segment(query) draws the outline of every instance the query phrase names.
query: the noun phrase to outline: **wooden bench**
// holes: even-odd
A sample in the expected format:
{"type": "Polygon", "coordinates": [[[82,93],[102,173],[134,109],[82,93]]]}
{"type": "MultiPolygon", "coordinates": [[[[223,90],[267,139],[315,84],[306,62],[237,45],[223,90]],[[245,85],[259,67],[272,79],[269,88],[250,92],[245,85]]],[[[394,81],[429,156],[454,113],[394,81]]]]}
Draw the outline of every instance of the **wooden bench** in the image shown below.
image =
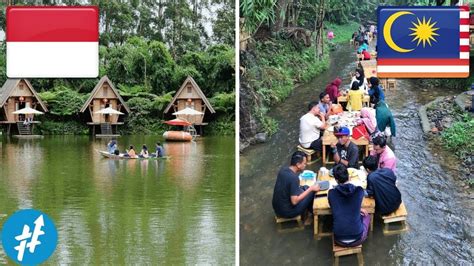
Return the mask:
{"type": "Polygon", "coordinates": [[[300,215],[298,215],[298,216],[290,218],[286,218],[275,216],[275,220],[279,227],[278,231],[281,232],[297,231],[304,230],[304,224],[302,220],[302,216],[300,215]],[[290,222],[292,221],[296,221],[297,225],[297,227],[292,228],[284,229],[282,225],[284,223],[290,222]]]}
{"type": "Polygon", "coordinates": [[[387,82],[387,88],[385,89],[390,90],[396,90],[396,80],[394,79],[388,79],[387,82]]]}
{"type": "Polygon", "coordinates": [[[388,215],[382,217],[383,220],[385,225],[384,228],[383,233],[387,235],[388,234],[395,234],[409,230],[408,229],[408,227],[406,223],[407,215],[407,211],[405,206],[403,202],[402,202],[399,207],[396,211],[388,215]],[[402,226],[402,229],[396,230],[389,230],[389,224],[393,223],[397,223],[395,222],[401,222],[402,226]]]}
{"type": "Polygon", "coordinates": [[[307,149],[303,147],[300,145],[298,145],[297,148],[297,150],[302,152],[306,154],[307,160],[307,165],[310,165],[316,162],[317,160],[312,161],[312,155],[317,152],[316,151],[311,149],[307,149]]]}
{"type": "Polygon", "coordinates": [[[334,237],[332,242],[333,246],[333,250],[334,258],[335,258],[334,265],[339,265],[339,257],[344,256],[352,255],[357,253],[358,265],[364,265],[363,257],[362,252],[362,245],[359,245],[355,247],[346,247],[338,246],[334,241],[334,237]]]}

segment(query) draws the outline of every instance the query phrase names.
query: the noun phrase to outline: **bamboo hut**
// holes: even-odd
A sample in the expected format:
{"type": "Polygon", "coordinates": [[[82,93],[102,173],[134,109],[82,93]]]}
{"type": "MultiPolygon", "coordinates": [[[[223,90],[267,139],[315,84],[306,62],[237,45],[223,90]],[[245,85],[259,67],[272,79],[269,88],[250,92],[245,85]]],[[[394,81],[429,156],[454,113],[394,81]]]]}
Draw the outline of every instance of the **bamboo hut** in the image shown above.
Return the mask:
{"type": "Polygon", "coordinates": [[[40,113],[49,112],[46,106],[42,101],[30,82],[26,79],[7,79],[0,89],[0,124],[7,127],[7,134],[11,134],[16,128],[19,135],[32,135],[34,124],[39,124],[40,122],[33,119],[35,113],[40,113]],[[21,114],[15,114],[22,110],[27,110],[27,109],[32,111],[21,114]]]}
{"type": "Polygon", "coordinates": [[[180,117],[178,114],[178,118],[186,120],[196,126],[200,126],[201,130],[203,126],[208,124],[204,122],[204,118],[207,113],[214,114],[215,111],[206,97],[200,88],[192,77],[188,76],[170,103],[163,112],[166,114],[168,114],[180,111],[186,108],[190,108],[203,113],[202,115],[196,115],[180,117]]]}
{"type": "Polygon", "coordinates": [[[114,85],[107,76],[103,76],[99,81],[93,90],[90,96],[84,104],[80,111],[86,119],[88,125],[91,126],[92,134],[98,136],[111,136],[117,133],[118,126],[123,124],[123,116],[131,112],[130,110],[114,85]],[[100,128],[100,133],[96,135],[96,128],[100,128]]]}

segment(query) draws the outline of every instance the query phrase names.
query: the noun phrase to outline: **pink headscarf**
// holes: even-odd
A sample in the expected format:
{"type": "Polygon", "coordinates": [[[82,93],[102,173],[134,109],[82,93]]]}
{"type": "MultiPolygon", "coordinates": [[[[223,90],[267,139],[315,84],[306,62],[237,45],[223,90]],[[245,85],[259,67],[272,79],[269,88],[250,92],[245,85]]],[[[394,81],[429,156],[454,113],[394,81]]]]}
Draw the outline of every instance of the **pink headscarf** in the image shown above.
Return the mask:
{"type": "Polygon", "coordinates": [[[375,109],[365,107],[361,109],[361,115],[362,119],[361,119],[366,126],[369,131],[370,134],[374,132],[376,129],[377,124],[376,122],[376,118],[375,109]]]}

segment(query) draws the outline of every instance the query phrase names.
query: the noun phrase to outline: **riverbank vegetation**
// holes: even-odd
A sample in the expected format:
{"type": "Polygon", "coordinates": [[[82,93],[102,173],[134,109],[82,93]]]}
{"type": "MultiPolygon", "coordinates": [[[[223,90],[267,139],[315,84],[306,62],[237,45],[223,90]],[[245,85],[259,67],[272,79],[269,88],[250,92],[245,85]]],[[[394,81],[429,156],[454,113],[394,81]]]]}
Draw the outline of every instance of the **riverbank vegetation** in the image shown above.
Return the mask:
{"type": "Polygon", "coordinates": [[[275,1],[263,1],[243,0],[240,5],[241,21],[241,37],[246,38],[241,45],[246,48],[241,50],[241,70],[240,107],[240,126],[241,150],[255,141],[256,133],[263,133],[266,137],[278,131],[278,124],[268,113],[269,108],[287,98],[297,85],[308,82],[322,72],[328,69],[330,60],[330,50],[339,44],[348,44],[353,32],[357,30],[361,19],[366,19],[371,15],[375,16],[375,9],[366,4],[359,4],[352,0],[348,4],[337,1],[318,1],[297,3],[285,0],[275,1]],[[330,42],[325,36],[331,30],[335,36],[330,42]],[[354,21],[355,14],[361,15],[354,21]]]}
{"type": "Polygon", "coordinates": [[[474,167],[474,144],[471,137],[474,136],[474,115],[467,112],[459,105],[460,97],[463,99],[462,94],[457,96],[447,96],[436,100],[426,106],[426,114],[431,128],[429,138],[436,142],[440,142],[443,147],[457,156],[460,162],[459,174],[458,178],[465,182],[469,186],[474,187],[474,177],[471,171],[474,167]]]}
{"type": "MultiPolygon", "coordinates": [[[[234,134],[235,81],[234,18],[234,1],[218,0],[207,2],[165,1],[117,1],[95,0],[83,2],[71,1],[45,1],[41,3],[28,1],[13,1],[15,5],[34,4],[60,5],[65,4],[98,5],[100,12],[100,37],[99,41],[100,73],[98,79],[31,79],[31,83],[46,103],[50,112],[37,118],[43,122],[38,128],[43,134],[87,134],[87,127],[81,125],[79,111],[101,76],[107,75],[117,88],[131,109],[130,115],[126,117],[124,126],[119,128],[122,134],[161,134],[168,127],[162,123],[164,110],[188,75],[192,76],[212,104],[217,113],[206,128],[204,133],[234,134]],[[210,129],[216,124],[220,129],[210,129]]],[[[6,80],[5,69],[5,41],[0,48],[0,75],[2,84],[6,80]]],[[[2,29],[5,30],[5,7],[0,18],[2,29]]]]}

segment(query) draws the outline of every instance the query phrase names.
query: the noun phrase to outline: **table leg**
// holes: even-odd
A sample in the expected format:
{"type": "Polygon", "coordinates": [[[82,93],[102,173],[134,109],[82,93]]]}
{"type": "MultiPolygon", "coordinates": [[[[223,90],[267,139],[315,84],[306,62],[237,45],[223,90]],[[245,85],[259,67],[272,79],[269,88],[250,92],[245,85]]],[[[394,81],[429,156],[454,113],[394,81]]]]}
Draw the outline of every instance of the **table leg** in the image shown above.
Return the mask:
{"type": "Polygon", "coordinates": [[[314,236],[317,236],[318,232],[318,216],[315,212],[314,217],[314,236]]]}
{"type": "Polygon", "coordinates": [[[366,145],[365,148],[365,156],[368,157],[369,155],[369,145],[366,145]]]}
{"type": "Polygon", "coordinates": [[[322,147],[322,165],[325,166],[326,164],[326,145],[323,144],[322,147]]]}

